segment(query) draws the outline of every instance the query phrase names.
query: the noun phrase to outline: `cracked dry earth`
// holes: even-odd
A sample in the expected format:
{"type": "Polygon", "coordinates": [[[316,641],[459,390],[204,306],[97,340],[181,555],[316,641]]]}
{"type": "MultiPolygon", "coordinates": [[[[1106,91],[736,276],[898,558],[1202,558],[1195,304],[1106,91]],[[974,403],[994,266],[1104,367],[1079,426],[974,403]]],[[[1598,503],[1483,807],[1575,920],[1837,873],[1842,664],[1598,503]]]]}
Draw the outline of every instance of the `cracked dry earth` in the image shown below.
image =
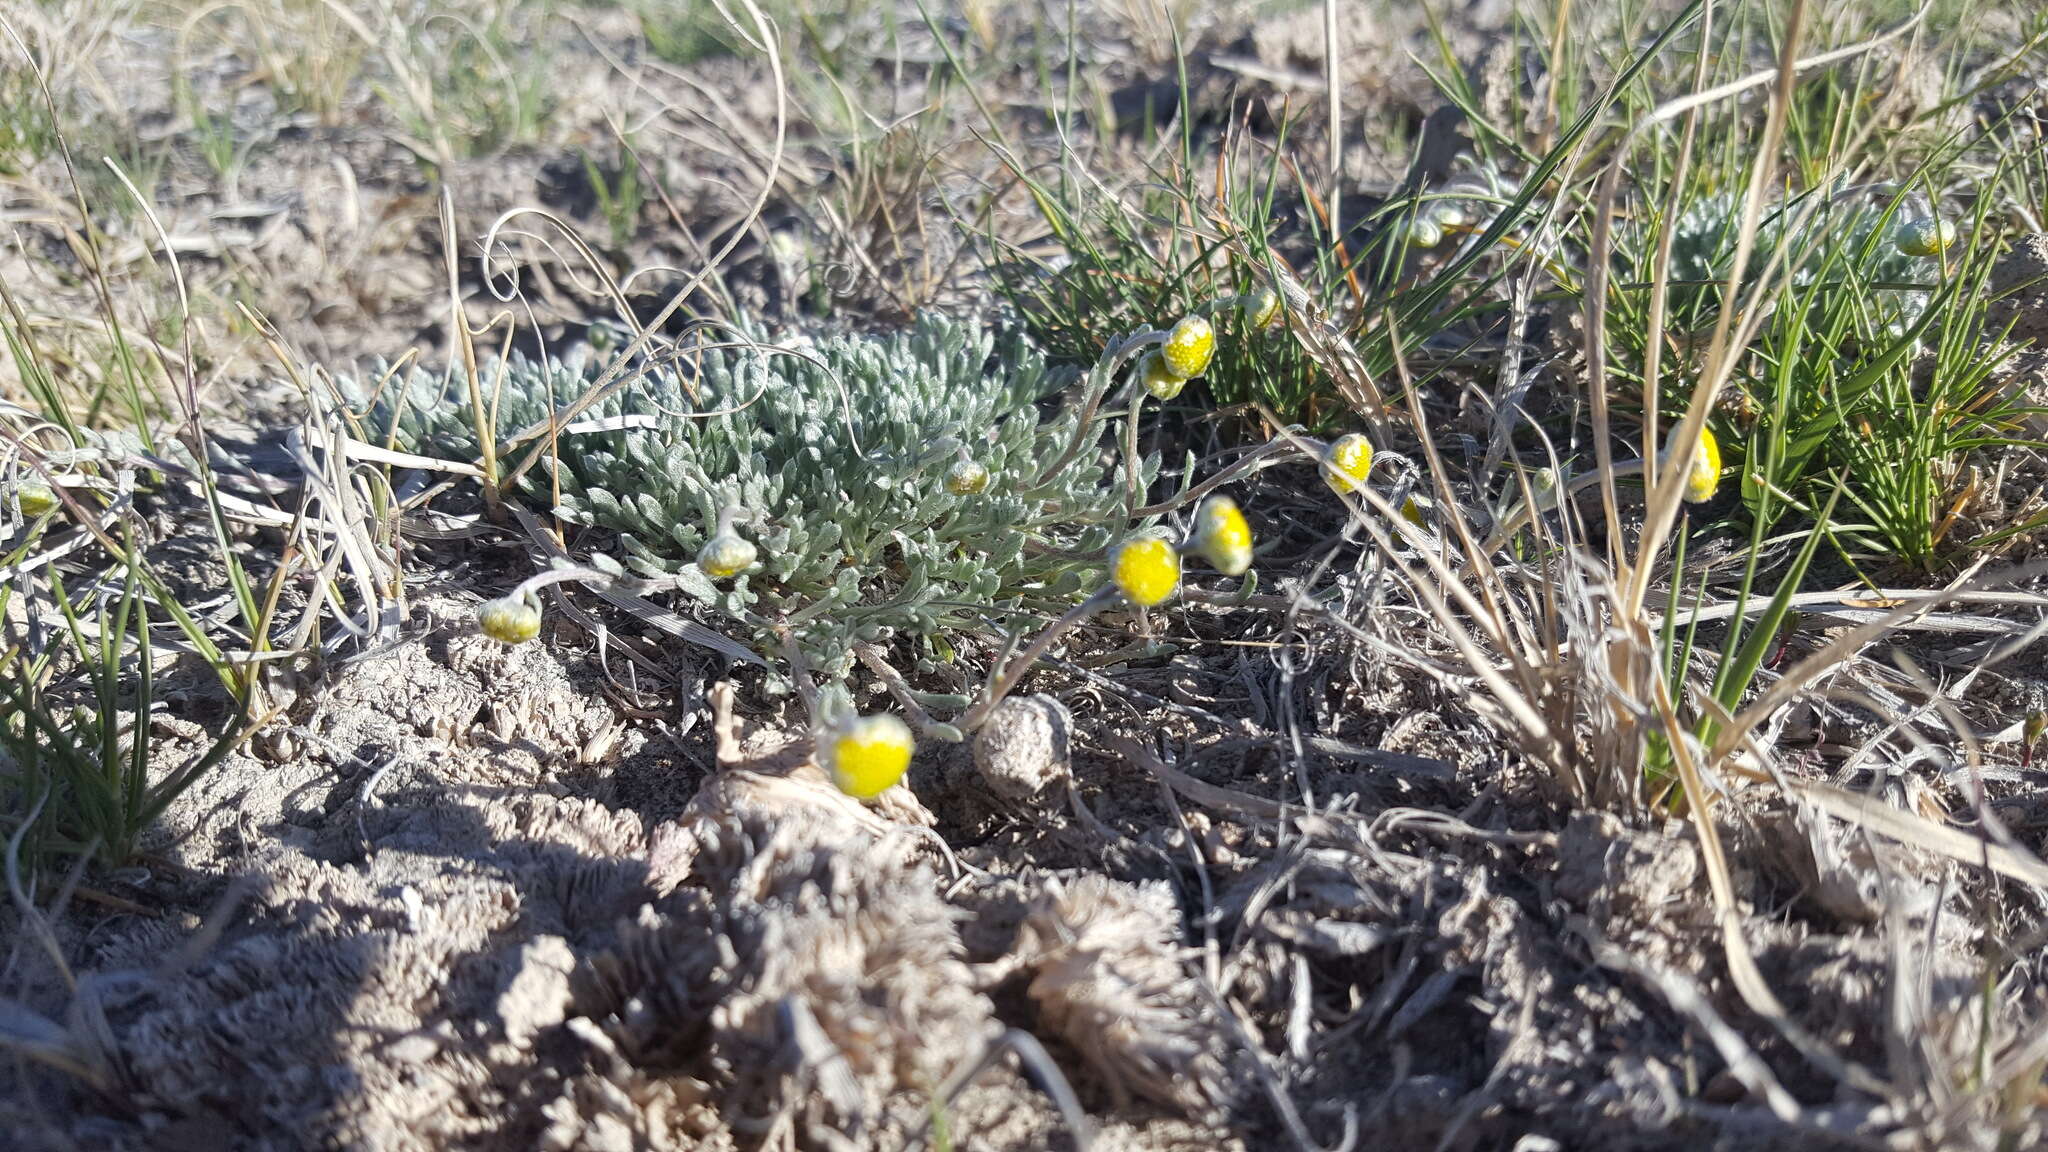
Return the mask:
{"type": "MultiPolygon", "coordinates": [[[[1501,766],[1351,750],[1315,765],[1334,800],[1325,813],[1289,813],[1275,757],[1199,755],[1168,769],[1083,696],[1073,712],[1035,702],[977,770],[966,749],[927,749],[916,784],[864,806],[833,790],[791,733],[733,720],[730,686],[709,690],[711,722],[672,730],[624,722],[594,662],[544,643],[506,649],[473,633],[470,604],[444,597],[419,604],[403,641],[347,664],[255,745],[181,800],[145,867],[111,877],[128,911],[75,902],[51,926],[79,984],[69,992],[40,948],[14,948],[12,973],[37,1009],[90,1035],[99,1088],[18,1062],[0,1069],[1,1118],[21,1149],[892,1149],[930,1145],[935,1118],[949,1147],[1013,1150],[1073,1147],[1045,1075],[991,1043],[1028,1033],[1078,1095],[1098,1149],[1232,1148],[1361,1134],[1359,1147],[1575,1147],[1811,1148],[1811,1135],[1777,1122],[1669,1007],[1702,986],[1728,1010],[1699,854],[1691,839],[1581,812],[1546,830],[1539,804],[1500,790],[1501,766]],[[1017,766],[1072,737],[1080,792],[1063,803],[1017,766]],[[1447,814],[1494,807],[1484,830],[1447,814]]],[[[1897,913],[1843,875],[1883,873],[1919,906],[1967,896],[1974,883],[1803,814],[1759,812],[1737,849],[1759,965],[1800,1026],[1840,1052],[1880,1051],[1892,1012],[1913,1013],[1931,1058],[1957,1058],[2026,1024],[2024,1002],[1985,1012],[1962,916],[1902,946],[1855,928],[1897,913]],[[1900,1002],[1901,946],[1924,976],[1900,1002]]],[[[1834,1084],[1751,1028],[1791,1094],[1825,1103],[1834,1084]]],[[[1411,716],[1430,704],[1391,684],[1369,708],[1411,716]]],[[[1814,1108],[1843,1129],[1908,1119],[1814,1108]]],[[[1925,1126],[1902,1147],[1942,1147],[1939,1127],[1925,1126]]],[[[158,739],[197,738],[165,720],[158,739]]]]}

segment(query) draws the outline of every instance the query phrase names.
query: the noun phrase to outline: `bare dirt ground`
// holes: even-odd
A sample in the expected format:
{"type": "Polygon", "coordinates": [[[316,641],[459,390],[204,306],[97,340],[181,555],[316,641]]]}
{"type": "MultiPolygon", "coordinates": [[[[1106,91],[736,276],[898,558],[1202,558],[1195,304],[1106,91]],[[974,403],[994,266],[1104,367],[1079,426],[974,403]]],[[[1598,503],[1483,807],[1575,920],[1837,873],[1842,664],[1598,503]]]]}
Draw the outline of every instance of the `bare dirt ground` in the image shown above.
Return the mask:
{"type": "MultiPolygon", "coordinates": [[[[1720,920],[1693,827],[1570,809],[1482,723],[1468,682],[1423,680],[1347,630],[1254,603],[1178,605],[1159,623],[1173,650],[1134,658],[1091,636],[1028,682],[1012,772],[959,745],[923,750],[904,789],[866,806],[831,788],[789,704],[761,694],[758,675],[671,639],[557,623],[516,649],[476,634],[474,606],[528,571],[521,549],[421,534],[404,545],[406,585],[392,636],[279,672],[265,725],[167,812],[132,868],[85,868],[0,911],[11,1044],[63,1058],[0,1062],[0,1146],[25,1149],[269,1149],[1118,1148],[2012,1148],[2048,1146],[2039,1072],[1998,1118],[1957,1102],[1995,1060],[2044,1062],[2044,887],[1812,807],[1758,798],[1722,814],[1739,924],[1720,920]],[[1750,981],[1773,990],[1776,1015],[1757,1013],[1750,981]],[[1755,967],[1724,948],[1730,927],[1748,941],[1755,967]]],[[[733,240],[705,306],[792,317],[827,298],[833,324],[887,326],[922,306],[984,303],[987,289],[943,202],[993,169],[965,159],[893,201],[922,220],[903,249],[831,215],[855,169],[828,127],[799,119],[760,216],[743,231],[777,115],[767,66],[741,53],[673,66],[650,56],[630,13],[576,7],[510,41],[546,56],[546,128],[451,162],[364,80],[322,114],[282,111],[256,63],[218,44],[176,51],[175,21],[112,20],[68,75],[162,149],[151,205],[108,226],[121,310],[146,332],[171,311],[160,240],[169,236],[200,322],[205,402],[253,500],[302,482],[271,450],[299,403],[270,343],[340,376],[403,357],[448,362],[447,187],[459,294],[473,324],[511,315],[521,344],[573,342],[608,306],[596,282],[541,208],[592,240],[634,309],[650,313],[733,240]],[[617,179],[615,125],[635,123],[664,184],[614,245],[592,179],[617,179]],[[209,168],[175,94],[183,82],[231,114],[244,154],[230,178],[209,168]]],[[[1982,652],[1940,632],[1910,634],[1780,717],[1770,738],[1904,810],[1969,812],[1977,786],[2015,851],[2048,852],[2048,787],[2018,760],[2017,719],[2048,704],[2040,652],[1982,672],[1937,716],[1893,650],[1953,683],[1982,652]],[[1889,755],[1857,776],[1853,761],[1900,716],[1921,741],[1957,748],[1950,724],[1987,738],[1969,770],[1889,755]]],[[[62,319],[91,309],[66,161],[53,155],[7,184],[0,273],[35,309],[49,348],[95,373],[90,331],[62,319]]],[[[1195,115],[1223,118],[1244,96],[1313,99],[1321,82],[1320,11],[1193,24],[1195,115]]],[[[1302,467],[1261,474],[1273,601],[1329,562],[1363,604],[1375,578],[1302,467]]],[[[1373,116],[1421,122],[1440,110],[1413,58],[1427,27],[1358,5],[1344,90],[1373,116]]],[[[144,724],[163,763],[196,754],[225,708],[204,670],[182,669],[144,724]]],[[[1146,100],[1159,45],[1104,33],[1103,89],[1146,100]]],[[[175,565],[193,510],[165,497],[159,551],[200,603],[220,594],[203,548],[175,565]]],[[[1467,4],[1448,30],[1486,74],[1502,15],[1467,4]]],[[[1410,158],[1352,150],[1360,186],[1396,179],[1410,158]]],[[[1028,66],[988,100],[1030,125],[1028,66]]],[[[995,29],[1024,43],[1066,19],[1016,12],[995,29]]],[[[1793,660],[1842,632],[1827,620],[1789,641],[1793,660]]],[[[2022,324],[2048,315],[2048,294],[2012,302],[2022,324]]],[[[1138,147],[1114,136],[1090,142],[1109,165],[1138,147]]],[[[966,639],[960,661],[976,677],[993,651],[966,639]]]]}

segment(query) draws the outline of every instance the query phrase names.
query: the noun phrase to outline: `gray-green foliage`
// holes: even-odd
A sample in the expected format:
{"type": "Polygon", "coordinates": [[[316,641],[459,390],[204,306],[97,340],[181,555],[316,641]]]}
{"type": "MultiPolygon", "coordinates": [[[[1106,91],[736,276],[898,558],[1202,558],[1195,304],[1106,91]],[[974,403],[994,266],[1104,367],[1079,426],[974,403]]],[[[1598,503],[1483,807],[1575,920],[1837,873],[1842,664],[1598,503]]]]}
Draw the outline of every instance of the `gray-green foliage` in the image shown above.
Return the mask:
{"type": "MultiPolygon", "coordinates": [[[[1928,293],[1903,286],[1930,280],[1939,261],[1906,255],[1895,244],[1897,228],[1913,212],[1904,204],[1889,206],[1875,193],[1846,190],[1838,199],[1821,192],[1766,206],[1760,217],[1749,269],[1750,278],[1760,275],[1788,230],[1797,224],[1786,248],[1791,268],[1790,287],[1796,291],[1822,280],[1853,285],[1862,291],[1878,285],[1888,286],[1872,293],[1873,301],[1889,308],[1893,330],[1901,331],[1926,308],[1928,293]]],[[[1718,282],[1725,280],[1733,262],[1742,219],[1743,197],[1740,189],[1707,194],[1687,202],[1675,220],[1670,269],[1672,319],[1681,330],[1710,324],[1721,303],[1718,282]]],[[[1650,277],[1648,267],[1633,270],[1646,282],[1650,277]]]]}
{"type": "MultiPolygon", "coordinates": [[[[906,633],[920,638],[919,659],[944,656],[943,631],[1016,611],[1061,611],[1091,586],[1106,548],[1127,530],[1122,469],[1105,461],[1105,425],[1097,417],[1083,430],[1071,410],[1044,417],[1039,404],[1070,383],[1018,332],[927,315],[908,331],[881,337],[834,337],[799,350],[720,349],[673,358],[677,367],[654,367],[577,418],[577,425],[611,422],[603,431],[565,432],[560,441],[560,515],[605,533],[576,543],[595,552],[610,550],[641,576],[669,577],[711,617],[738,623],[764,657],[777,661],[786,627],[813,666],[837,676],[850,668],[850,645],[906,633]],[[737,530],[759,545],[759,566],[728,583],[714,584],[691,561],[726,506],[738,509],[737,530]],[[980,494],[951,494],[943,481],[963,450],[992,474],[980,494]]],[[[545,366],[516,356],[507,364],[498,415],[501,436],[533,424],[588,391],[602,365],[587,356],[545,366]]],[[[473,427],[459,391],[438,375],[416,371],[404,390],[400,439],[417,451],[466,458],[477,453],[473,427]]],[[[545,500],[550,478],[546,464],[528,474],[523,495],[545,500]]]]}

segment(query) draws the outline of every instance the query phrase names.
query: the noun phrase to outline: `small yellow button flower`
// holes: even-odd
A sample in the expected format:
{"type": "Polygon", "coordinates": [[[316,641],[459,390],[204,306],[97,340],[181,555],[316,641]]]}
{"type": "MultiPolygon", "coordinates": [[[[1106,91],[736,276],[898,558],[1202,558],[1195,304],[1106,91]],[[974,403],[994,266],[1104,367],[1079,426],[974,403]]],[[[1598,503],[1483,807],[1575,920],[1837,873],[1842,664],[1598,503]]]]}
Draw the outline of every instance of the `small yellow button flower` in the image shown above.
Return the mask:
{"type": "Polygon", "coordinates": [[[1126,598],[1139,607],[1149,608],[1160,604],[1172,595],[1180,579],[1179,554],[1168,541],[1154,537],[1142,537],[1124,542],[1114,551],[1110,572],[1113,582],[1126,598]]]}
{"type": "Polygon", "coordinates": [[[542,622],[541,608],[537,597],[530,592],[519,595],[502,597],[487,602],[478,608],[477,617],[479,628],[486,636],[508,645],[517,645],[532,640],[539,632],[542,622]]]}
{"type": "Polygon", "coordinates": [[[1249,524],[1235,501],[1227,495],[1215,495],[1205,500],[1197,511],[1192,539],[1193,548],[1209,565],[1225,575],[1240,575],[1250,567],[1253,554],[1253,538],[1249,524]]]}
{"type": "Polygon", "coordinates": [[[1169,331],[1158,356],[1166,371],[1183,381],[1202,375],[1209,367],[1215,351],[1215,333],[1208,320],[1198,315],[1189,315],[1178,321],[1169,331]]]}
{"type": "Polygon", "coordinates": [[[873,799],[897,784],[903,776],[912,758],[915,742],[909,726],[889,713],[855,718],[828,734],[821,751],[834,785],[847,794],[861,800],[873,799]]]}
{"type": "Polygon", "coordinates": [[[1363,487],[1372,464],[1373,450],[1369,439],[1362,434],[1350,433],[1338,438],[1327,447],[1323,463],[1325,479],[1334,490],[1341,494],[1351,494],[1363,487]]]}
{"type": "Polygon", "coordinates": [[[959,459],[949,468],[944,479],[946,490],[956,495],[973,495],[982,493],[987,489],[990,481],[990,473],[986,467],[971,459],[959,459]]]}
{"type": "Polygon", "coordinates": [[[1281,297],[1272,287],[1262,287],[1243,298],[1242,310],[1247,320],[1253,329],[1265,329],[1281,317],[1281,297]]]}
{"type": "Polygon", "coordinates": [[[1905,255],[1918,258],[1937,256],[1956,245],[1958,239],[1956,226],[1949,220],[1931,216],[1908,219],[1900,223],[1894,234],[1894,244],[1898,251],[1905,255]]]}
{"type": "Polygon", "coordinates": [[[1186,384],[1186,378],[1174,375],[1166,366],[1160,353],[1154,352],[1144,357],[1141,366],[1141,385],[1154,397],[1161,400],[1169,400],[1177,396],[1186,384]]]}
{"type": "MultiPolygon", "coordinates": [[[[1693,456],[1686,482],[1685,501],[1699,505],[1713,499],[1723,468],[1717,440],[1710,427],[1701,427],[1699,449],[1693,456]]],[[[1665,455],[1667,463],[1675,461],[1678,455],[1677,429],[1675,425],[1667,439],[1665,455]]]]}
{"type": "Polygon", "coordinates": [[[60,507],[60,499],[48,485],[35,481],[22,481],[15,486],[14,494],[22,516],[27,519],[36,519],[60,507]]]}
{"type": "Polygon", "coordinates": [[[727,528],[722,528],[705,542],[696,558],[697,568],[713,580],[729,579],[752,567],[757,557],[756,545],[727,528]]]}

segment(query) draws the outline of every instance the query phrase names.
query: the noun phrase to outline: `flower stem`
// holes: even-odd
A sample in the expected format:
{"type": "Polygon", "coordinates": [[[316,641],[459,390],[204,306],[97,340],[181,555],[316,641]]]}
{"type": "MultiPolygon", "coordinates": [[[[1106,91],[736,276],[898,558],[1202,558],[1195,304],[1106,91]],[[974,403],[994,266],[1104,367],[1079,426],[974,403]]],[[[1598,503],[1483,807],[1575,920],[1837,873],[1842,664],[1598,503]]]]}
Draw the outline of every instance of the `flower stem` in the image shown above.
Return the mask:
{"type": "Polygon", "coordinates": [[[1104,587],[1070,610],[1039,634],[1025,650],[1007,662],[992,680],[982,699],[954,725],[965,733],[971,733],[987,720],[996,705],[1012,691],[1028,669],[1048,651],[1054,641],[1116,599],[1120,594],[1113,585],[1104,587]]]}

